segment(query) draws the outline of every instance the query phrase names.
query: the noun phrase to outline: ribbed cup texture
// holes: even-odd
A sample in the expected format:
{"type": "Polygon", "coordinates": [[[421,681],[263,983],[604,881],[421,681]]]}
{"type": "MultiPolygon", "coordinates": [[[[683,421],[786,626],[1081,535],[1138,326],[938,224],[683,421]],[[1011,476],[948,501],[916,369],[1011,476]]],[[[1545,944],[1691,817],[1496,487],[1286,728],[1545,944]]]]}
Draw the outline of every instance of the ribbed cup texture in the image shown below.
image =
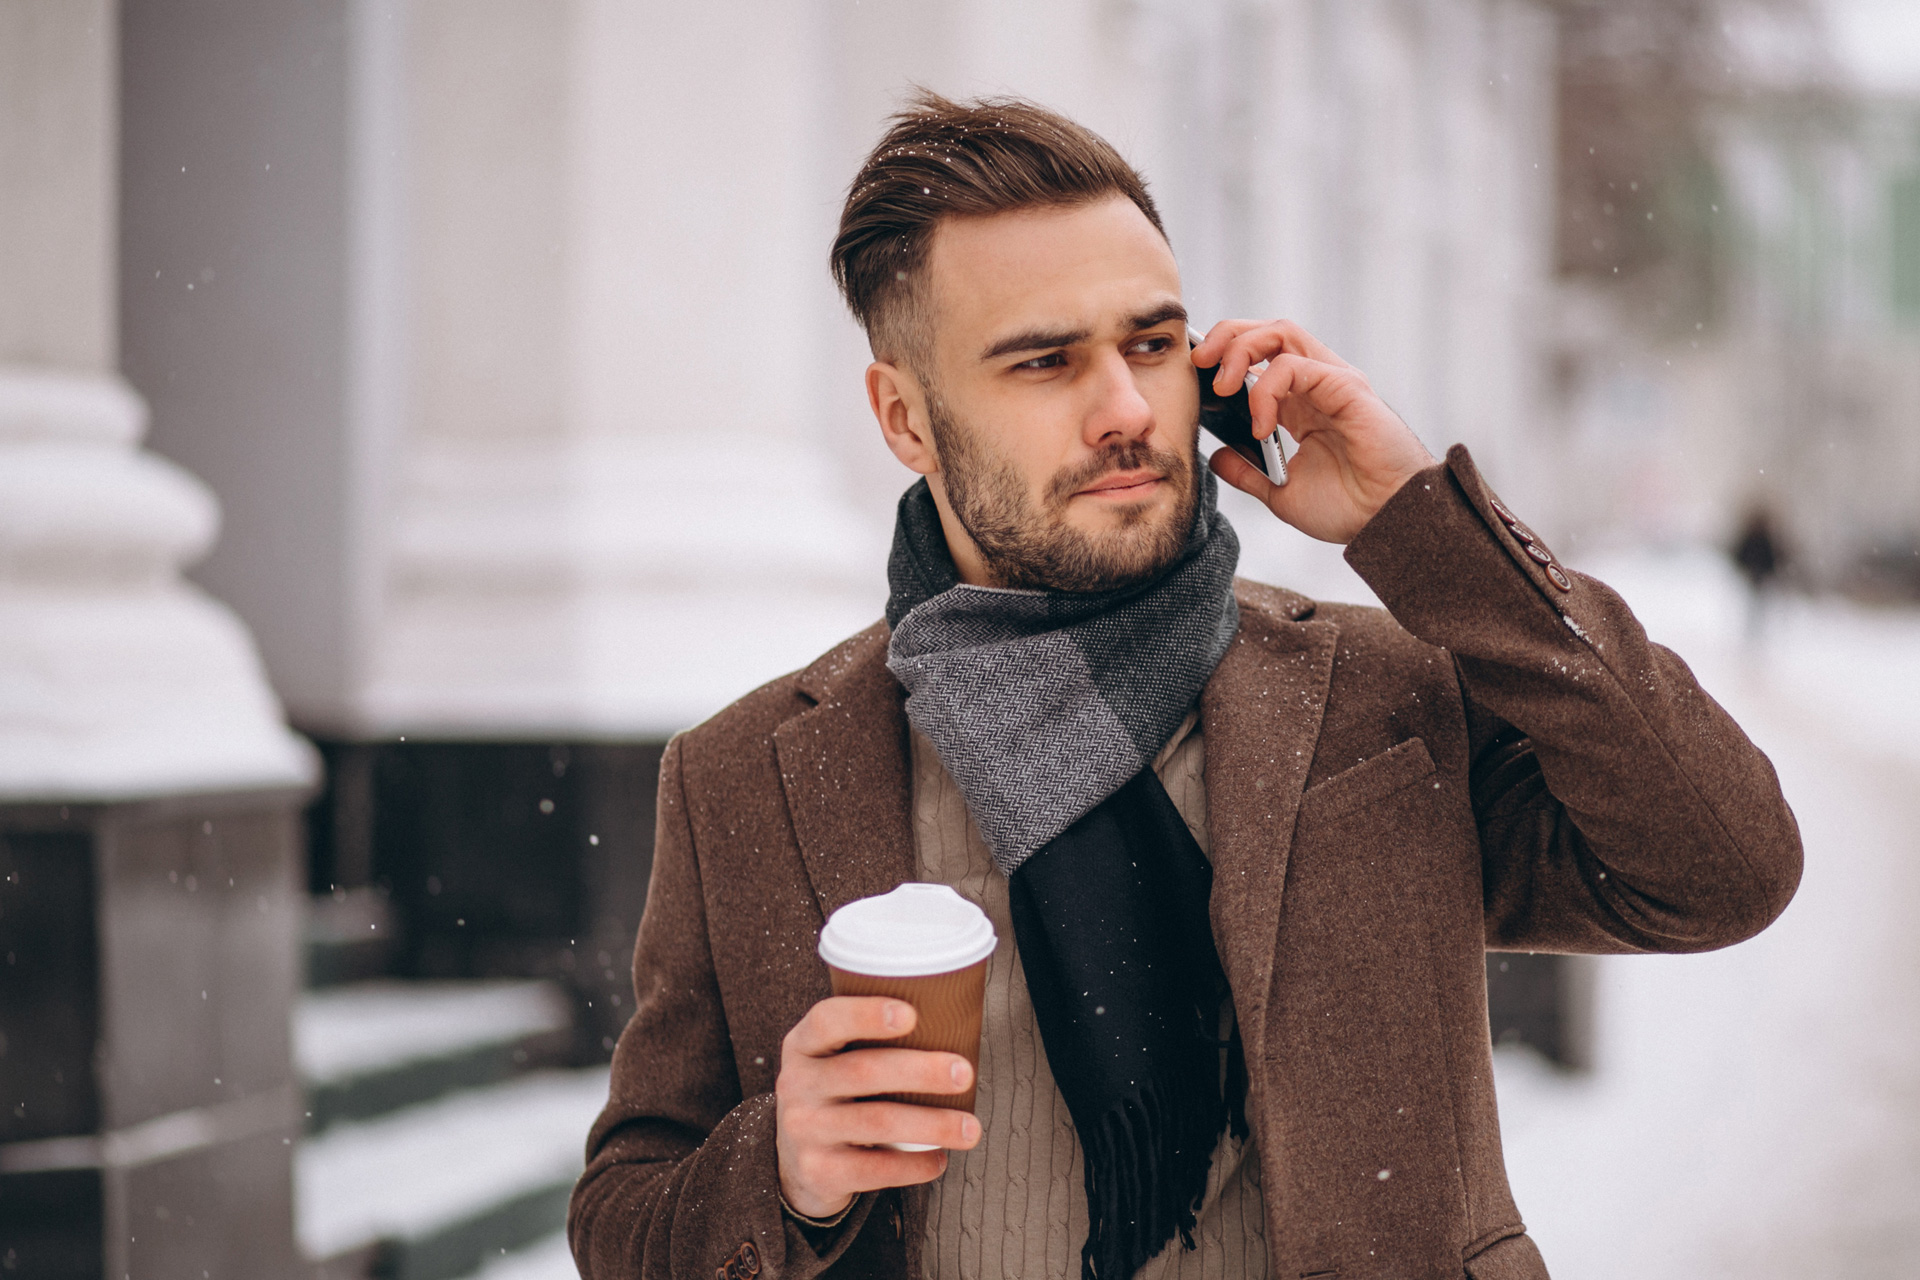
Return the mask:
{"type": "Polygon", "coordinates": [[[974,1109],[979,1065],[979,1052],[987,960],[949,973],[909,977],[881,977],[847,972],[829,965],[834,996],[883,996],[903,1000],[914,1006],[918,1015],[915,1028],[909,1035],[886,1040],[857,1041],[847,1048],[890,1047],[955,1053],[964,1056],[974,1068],[974,1084],[958,1095],[909,1093],[877,1095],[884,1100],[970,1111],[974,1109]]]}

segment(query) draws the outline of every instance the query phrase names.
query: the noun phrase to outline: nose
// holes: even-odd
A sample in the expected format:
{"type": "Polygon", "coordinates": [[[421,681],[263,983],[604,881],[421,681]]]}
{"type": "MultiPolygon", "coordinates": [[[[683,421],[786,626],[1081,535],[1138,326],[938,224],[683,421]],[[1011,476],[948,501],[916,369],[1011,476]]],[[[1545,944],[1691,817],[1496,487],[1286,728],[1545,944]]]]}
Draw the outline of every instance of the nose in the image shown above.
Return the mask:
{"type": "Polygon", "coordinates": [[[1087,373],[1087,398],[1083,435],[1085,443],[1092,447],[1143,439],[1151,433],[1155,423],[1152,408],[1136,383],[1134,369],[1120,352],[1105,352],[1087,373]]]}

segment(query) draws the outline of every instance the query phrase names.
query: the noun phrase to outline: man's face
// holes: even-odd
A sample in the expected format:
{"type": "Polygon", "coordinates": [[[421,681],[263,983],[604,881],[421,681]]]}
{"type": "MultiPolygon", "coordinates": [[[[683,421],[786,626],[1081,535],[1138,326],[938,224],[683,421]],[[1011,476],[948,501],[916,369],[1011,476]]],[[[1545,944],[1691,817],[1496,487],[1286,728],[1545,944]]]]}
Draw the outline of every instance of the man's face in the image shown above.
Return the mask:
{"type": "Polygon", "coordinates": [[[931,376],[926,408],[940,467],[930,478],[999,586],[1101,591],[1140,580],[1171,564],[1184,547],[1196,501],[1197,384],[1188,352],[1178,270],[1166,241],[1130,201],[1118,197],[1095,204],[944,221],[933,234],[928,265],[931,376]]]}

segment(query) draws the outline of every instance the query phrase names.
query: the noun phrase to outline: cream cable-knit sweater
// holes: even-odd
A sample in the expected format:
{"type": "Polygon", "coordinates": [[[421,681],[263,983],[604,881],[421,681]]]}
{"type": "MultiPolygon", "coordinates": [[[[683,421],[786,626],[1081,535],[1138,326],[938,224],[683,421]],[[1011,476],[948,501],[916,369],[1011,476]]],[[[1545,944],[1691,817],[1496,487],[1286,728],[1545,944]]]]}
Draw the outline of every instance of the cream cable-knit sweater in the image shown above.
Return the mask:
{"type": "MultiPolygon", "coordinates": [[[[912,733],[914,823],[919,867],[923,880],[948,884],[988,912],[1001,941],[988,966],[977,1107],[984,1138],[971,1152],[954,1152],[945,1175],[931,1186],[924,1255],[926,1280],[1030,1280],[1078,1277],[1087,1221],[1080,1148],[1069,1113],[1051,1074],[1014,945],[1006,878],[997,872],[958,791],[928,739],[912,733]]],[[[1262,1199],[1252,1141],[1224,1136],[1215,1155],[1191,1253],[1176,1240],[1136,1274],[1142,1280],[1261,1280],[1268,1275],[1262,1199]]],[[[1203,739],[1191,713],[1153,765],[1203,852],[1210,849],[1206,826],[1203,739]]]]}

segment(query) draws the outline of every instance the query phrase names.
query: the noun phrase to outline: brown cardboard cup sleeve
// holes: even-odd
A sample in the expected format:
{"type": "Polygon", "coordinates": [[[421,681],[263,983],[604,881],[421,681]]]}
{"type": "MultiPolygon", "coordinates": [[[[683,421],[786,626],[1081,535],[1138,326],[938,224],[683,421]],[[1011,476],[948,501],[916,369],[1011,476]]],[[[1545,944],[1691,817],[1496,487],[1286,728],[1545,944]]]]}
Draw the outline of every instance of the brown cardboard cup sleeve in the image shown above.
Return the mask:
{"type": "Polygon", "coordinates": [[[851,973],[829,966],[835,996],[890,996],[914,1005],[918,1018],[913,1032],[891,1040],[854,1042],[848,1048],[893,1047],[954,1053],[966,1057],[975,1069],[975,1083],[961,1094],[929,1094],[911,1093],[880,1095],[886,1100],[971,1111],[975,1105],[985,981],[987,964],[985,960],[949,973],[912,977],[880,977],[851,973]]]}

